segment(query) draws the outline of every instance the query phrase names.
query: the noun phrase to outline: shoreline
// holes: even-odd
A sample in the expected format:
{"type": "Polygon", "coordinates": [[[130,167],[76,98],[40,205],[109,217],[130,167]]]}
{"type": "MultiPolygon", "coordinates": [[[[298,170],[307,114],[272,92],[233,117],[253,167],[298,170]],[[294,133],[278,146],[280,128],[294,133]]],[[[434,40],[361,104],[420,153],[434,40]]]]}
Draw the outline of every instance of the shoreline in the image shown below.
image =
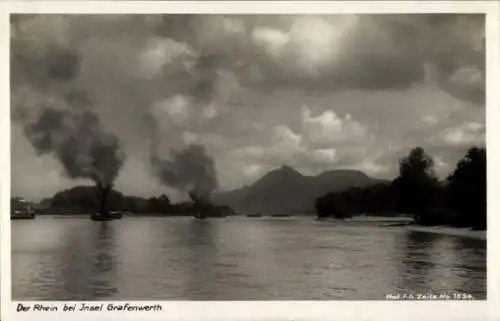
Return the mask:
{"type": "Polygon", "coordinates": [[[408,217],[396,217],[362,216],[350,218],[343,220],[332,218],[327,218],[321,219],[327,222],[339,222],[357,224],[372,224],[379,227],[398,228],[402,228],[409,231],[438,234],[445,235],[454,236],[486,241],[487,237],[487,231],[475,230],[466,227],[464,228],[445,226],[427,226],[414,224],[412,218],[408,217]]]}
{"type": "MultiPolygon", "coordinates": [[[[332,218],[323,218],[319,221],[344,223],[351,224],[372,224],[378,227],[395,228],[401,228],[410,231],[426,233],[430,233],[462,237],[480,240],[487,240],[487,231],[473,230],[470,228],[463,228],[444,226],[429,226],[417,225],[413,223],[413,219],[409,217],[398,217],[366,216],[359,216],[357,217],[349,218],[344,220],[332,218]]],[[[141,214],[137,215],[132,215],[128,217],[139,218],[143,217],[156,218],[160,217],[167,218],[178,218],[182,217],[189,218],[193,216],[189,215],[176,215],[141,214]]],[[[67,218],[84,217],[90,214],[43,214],[38,217],[67,218]]],[[[274,218],[273,216],[249,217],[242,215],[226,216],[225,218],[232,218],[234,217],[252,220],[256,220],[264,218],[274,218]]],[[[302,216],[290,215],[292,216],[278,217],[287,219],[300,217],[301,219],[308,216],[302,216]]],[[[221,219],[225,217],[208,217],[208,219],[221,219]]],[[[314,219],[313,215],[310,219],[314,219]]]]}
{"type": "Polygon", "coordinates": [[[439,234],[444,235],[455,236],[474,239],[478,240],[482,240],[487,241],[487,231],[475,230],[470,229],[472,228],[459,228],[443,226],[425,226],[413,225],[409,225],[404,228],[410,231],[439,234]]]}

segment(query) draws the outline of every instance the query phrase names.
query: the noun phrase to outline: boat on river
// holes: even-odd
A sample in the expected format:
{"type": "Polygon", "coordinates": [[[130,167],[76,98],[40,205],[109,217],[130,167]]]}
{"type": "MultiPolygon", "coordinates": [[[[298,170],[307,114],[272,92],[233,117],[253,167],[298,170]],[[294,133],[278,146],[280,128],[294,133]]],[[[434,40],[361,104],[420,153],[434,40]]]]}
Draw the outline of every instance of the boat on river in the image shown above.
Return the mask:
{"type": "Polygon", "coordinates": [[[105,215],[99,213],[95,213],[91,215],[91,219],[95,221],[104,221],[117,220],[122,218],[123,216],[123,214],[121,212],[117,211],[112,211],[105,215]]]}
{"type": "Polygon", "coordinates": [[[249,217],[253,217],[251,218],[256,217],[262,217],[262,214],[260,213],[256,213],[252,214],[248,214],[245,216],[249,217]]]}
{"type": "Polygon", "coordinates": [[[34,219],[35,217],[35,213],[34,209],[32,205],[26,201],[22,199],[16,199],[15,202],[11,202],[11,220],[26,219],[34,219]]]}
{"type": "Polygon", "coordinates": [[[35,218],[35,214],[33,213],[25,213],[16,210],[12,213],[11,214],[11,218],[12,220],[27,219],[33,219],[35,218]]]}
{"type": "Polygon", "coordinates": [[[198,212],[200,213],[196,213],[194,217],[197,219],[202,220],[206,219],[206,215],[202,214],[204,213],[198,212]]]}
{"type": "Polygon", "coordinates": [[[123,216],[124,215],[120,212],[116,211],[112,211],[111,213],[110,211],[110,217],[113,219],[121,219],[123,216]]]}
{"type": "Polygon", "coordinates": [[[91,220],[94,221],[109,221],[114,219],[110,216],[107,216],[99,214],[100,213],[96,213],[91,215],[91,220]]]}

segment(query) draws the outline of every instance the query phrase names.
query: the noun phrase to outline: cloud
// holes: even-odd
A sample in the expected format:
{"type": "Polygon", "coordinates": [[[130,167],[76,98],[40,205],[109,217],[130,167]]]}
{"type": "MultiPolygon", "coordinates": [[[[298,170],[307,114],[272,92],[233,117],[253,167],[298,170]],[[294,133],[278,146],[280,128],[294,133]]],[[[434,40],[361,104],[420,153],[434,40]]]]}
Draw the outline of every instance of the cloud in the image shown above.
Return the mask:
{"type": "Polygon", "coordinates": [[[330,110],[325,111],[316,117],[311,116],[311,112],[310,108],[304,105],[302,107],[303,129],[310,143],[317,146],[326,146],[341,142],[346,143],[361,142],[367,135],[367,128],[363,127],[360,123],[353,120],[352,115],[347,114],[342,118],[337,115],[334,111],[330,110]]]}
{"type": "Polygon", "coordinates": [[[181,125],[186,121],[190,115],[189,109],[190,107],[190,101],[188,97],[181,95],[175,95],[175,96],[164,99],[166,100],[158,101],[153,103],[151,111],[154,115],[159,121],[161,125],[167,127],[173,122],[174,124],[181,125]]]}
{"type": "MultiPolygon", "coordinates": [[[[443,79],[448,79],[466,64],[484,72],[484,17],[480,15],[442,15],[388,15],[305,16],[271,17],[182,15],[150,16],[111,16],[107,18],[92,16],[69,17],[55,15],[51,18],[36,16],[29,19],[17,19],[15,31],[24,40],[39,39],[28,43],[37,46],[37,53],[44,47],[75,47],[74,40],[95,33],[112,42],[127,41],[131,47],[139,46],[146,71],[180,53],[203,57],[219,57],[218,67],[241,68],[239,77],[246,80],[251,79],[252,70],[260,70],[266,79],[265,86],[307,86],[311,89],[363,88],[368,89],[404,87],[424,79],[423,64],[427,62],[435,63],[443,79]]],[[[25,44],[29,41],[20,41],[25,44]]]]}
{"type": "Polygon", "coordinates": [[[139,75],[148,78],[152,78],[158,75],[162,70],[163,66],[176,62],[182,64],[185,69],[189,69],[192,68],[194,54],[193,50],[184,43],[180,43],[170,39],[163,39],[158,37],[149,40],[144,49],[140,52],[138,57],[139,61],[138,71],[139,75]]]}
{"type": "MultiPolygon", "coordinates": [[[[484,16],[480,15],[381,15],[267,16],[233,16],[234,20],[245,26],[236,35],[222,28],[221,17],[163,17],[165,35],[185,39],[195,48],[201,48],[202,55],[215,55],[225,60],[224,65],[231,66],[239,64],[241,81],[258,86],[273,88],[285,86],[307,88],[312,91],[337,90],[344,88],[371,89],[403,88],[425,80],[424,64],[428,62],[435,64],[443,89],[459,93],[448,87],[446,80],[466,64],[484,71],[484,16]],[[217,36],[205,36],[219,32],[217,36]],[[258,80],[254,79],[257,72],[258,80]]],[[[469,99],[480,104],[484,102],[479,95],[466,96],[462,99],[469,99]]]]}
{"type": "Polygon", "coordinates": [[[448,128],[439,134],[438,137],[442,143],[456,146],[479,145],[485,142],[485,125],[480,123],[474,122],[469,123],[461,124],[462,125],[452,128],[448,128]]]}
{"type": "MultiPolygon", "coordinates": [[[[66,109],[74,108],[65,99],[76,89],[86,92],[92,108],[99,116],[105,129],[120,137],[127,160],[117,180],[117,187],[125,192],[138,193],[137,182],[147,185],[148,193],[165,191],[150,178],[147,165],[151,134],[155,133],[162,153],[190,143],[203,144],[215,161],[222,188],[240,187],[272,168],[288,164],[306,173],[337,168],[358,168],[379,177],[391,177],[397,170],[397,161],[413,146],[422,145],[438,158],[443,173],[451,168],[470,143],[481,143],[484,139],[484,130],[469,124],[485,124],[484,107],[485,73],[484,48],[484,15],[423,15],[144,15],[12,15],[11,51],[13,131],[19,131],[20,121],[37,114],[42,103],[66,109]]],[[[61,187],[71,183],[62,179],[57,185],[52,177],[60,172],[57,163],[35,157],[29,146],[18,137],[15,142],[20,148],[13,148],[13,158],[25,160],[13,164],[13,172],[18,173],[29,167],[31,175],[61,187]]],[[[39,194],[18,176],[13,175],[13,188],[20,194],[39,194]]]]}
{"type": "Polygon", "coordinates": [[[296,132],[286,125],[277,125],[273,127],[267,143],[259,146],[253,145],[245,146],[233,149],[229,156],[237,162],[246,161],[253,165],[260,164],[261,167],[272,168],[286,164],[308,173],[318,173],[324,170],[336,167],[339,162],[349,156],[352,150],[346,147],[355,142],[360,142],[366,134],[366,129],[349,115],[342,119],[337,117],[333,111],[327,111],[316,117],[311,117],[311,112],[308,107],[302,106],[302,124],[300,132],[296,132]]]}
{"type": "Polygon", "coordinates": [[[287,43],[290,41],[290,35],[285,32],[280,30],[260,27],[253,30],[252,35],[252,39],[258,46],[262,46],[266,53],[274,58],[278,58],[282,55],[282,51],[287,43]]]}

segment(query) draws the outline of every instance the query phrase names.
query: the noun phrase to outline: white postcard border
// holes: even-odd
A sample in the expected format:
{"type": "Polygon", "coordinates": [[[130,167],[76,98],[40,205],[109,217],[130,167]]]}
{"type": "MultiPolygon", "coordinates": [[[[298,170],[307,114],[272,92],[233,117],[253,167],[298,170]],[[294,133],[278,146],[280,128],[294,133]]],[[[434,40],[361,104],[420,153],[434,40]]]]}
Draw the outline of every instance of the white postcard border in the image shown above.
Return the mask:
{"type": "MultiPolygon", "coordinates": [[[[499,306],[500,300],[500,232],[500,199],[497,194],[500,189],[500,164],[500,147],[500,96],[498,92],[500,83],[499,70],[499,4],[495,1],[361,1],[343,2],[317,1],[301,2],[249,1],[241,2],[219,1],[205,1],[201,2],[183,1],[170,2],[154,1],[7,1],[0,4],[0,57],[1,61],[0,96],[2,100],[0,135],[0,163],[2,167],[0,184],[1,224],[1,319],[6,321],[63,320],[165,320],[473,320],[500,320],[499,306]],[[488,299],[484,301],[409,302],[391,301],[284,301],[250,302],[130,301],[129,304],[161,304],[164,312],[15,312],[17,302],[11,302],[10,227],[9,205],[10,193],[10,166],[9,35],[9,13],[16,13],[155,13],[242,13],[249,14],[268,13],[283,14],[300,13],[338,13],[435,13],[439,12],[458,13],[487,13],[486,27],[487,41],[487,124],[488,192],[487,271],[488,299]]],[[[65,302],[51,302],[60,306],[65,302]]]]}

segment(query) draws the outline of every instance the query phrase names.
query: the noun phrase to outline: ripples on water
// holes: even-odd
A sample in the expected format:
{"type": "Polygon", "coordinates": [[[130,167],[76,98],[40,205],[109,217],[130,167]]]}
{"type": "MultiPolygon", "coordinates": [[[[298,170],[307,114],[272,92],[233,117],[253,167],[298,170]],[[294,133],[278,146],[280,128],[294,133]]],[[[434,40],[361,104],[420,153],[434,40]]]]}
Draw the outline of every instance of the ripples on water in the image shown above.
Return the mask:
{"type": "Polygon", "coordinates": [[[310,218],[231,218],[200,221],[189,218],[127,218],[110,222],[95,222],[83,217],[62,218],[50,217],[39,217],[34,220],[12,221],[12,283],[14,300],[130,300],[153,299],[170,300],[340,300],[344,299],[365,300],[383,300],[388,293],[466,292],[478,299],[486,299],[486,241],[422,232],[413,232],[401,227],[384,227],[315,221],[310,218]]]}

